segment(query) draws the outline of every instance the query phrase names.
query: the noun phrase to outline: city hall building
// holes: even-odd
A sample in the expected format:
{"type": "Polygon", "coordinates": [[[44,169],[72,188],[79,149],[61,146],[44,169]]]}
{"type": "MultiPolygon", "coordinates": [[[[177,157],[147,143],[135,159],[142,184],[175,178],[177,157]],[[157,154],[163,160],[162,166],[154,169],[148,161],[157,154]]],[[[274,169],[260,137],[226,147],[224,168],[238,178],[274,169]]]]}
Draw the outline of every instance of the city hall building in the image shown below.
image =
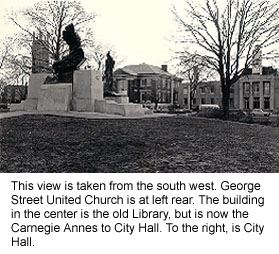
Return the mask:
{"type": "Polygon", "coordinates": [[[279,77],[276,69],[269,67],[263,67],[259,72],[255,73],[253,68],[246,70],[242,76],[234,86],[233,93],[233,108],[244,110],[261,109],[275,111],[279,111],[279,77]]]}
{"type": "MultiPolygon", "coordinates": [[[[256,109],[260,109],[279,112],[279,78],[278,71],[272,67],[262,67],[262,51],[259,45],[256,45],[253,53],[254,57],[250,68],[245,70],[240,78],[230,89],[230,109],[251,110],[256,109]]],[[[193,102],[193,109],[202,104],[217,104],[222,106],[222,98],[221,83],[217,81],[205,82],[198,87],[193,102]]],[[[185,83],[180,90],[179,101],[181,102],[189,108],[190,92],[190,83],[185,83]]]]}
{"type": "MultiPolygon", "coordinates": [[[[278,71],[272,67],[260,67],[260,69],[254,69],[253,67],[244,71],[243,75],[240,78],[230,89],[230,109],[251,110],[256,109],[260,109],[279,112],[279,78],[278,71]]],[[[217,104],[222,106],[222,98],[221,83],[218,81],[209,81],[201,84],[197,89],[192,105],[192,110],[203,104],[217,104]]],[[[190,83],[182,83],[179,89],[178,96],[178,103],[190,109],[190,83]]]]}

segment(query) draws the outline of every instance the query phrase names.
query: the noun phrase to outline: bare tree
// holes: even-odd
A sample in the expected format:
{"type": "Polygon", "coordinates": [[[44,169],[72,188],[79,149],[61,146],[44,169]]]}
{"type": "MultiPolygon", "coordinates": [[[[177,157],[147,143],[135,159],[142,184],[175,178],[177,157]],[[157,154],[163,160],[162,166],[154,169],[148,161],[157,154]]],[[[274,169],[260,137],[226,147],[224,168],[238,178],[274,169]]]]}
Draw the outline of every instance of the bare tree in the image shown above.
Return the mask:
{"type": "MultiPolygon", "coordinates": [[[[16,83],[27,70],[22,69],[23,65],[22,61],[27,61],[25,58],[21,59],[21,55],[16,55],[12,54],[16,51],[15,43],[16,45],[16,40],[13,38],[9,37],[4,39],[2,45],[0,53],[0,77],[2,81],[1,83],[3,87],[4,84],[12,83],[13,80],[13,84],[16,83]]],[[[26,63],[23,64],[27,65],[26,63]]]]}
{"type": "Polygon", "coordinates": [[[25,46],[28,48],[29,47],[22,43],[19,43],[18,39],[14,37],[10,38],[5,38],[5,39],[2,45],[2,53],[0,56],[1,61],[0,76],[3,82],[1,83],[8,85],[22,84],[22,78],[27,75],[29,76],[32,65],[32,57],[26,53],[25,46]]]}
{"type": "Polygon", "coordinates": [[[179,63],[178,65],[179,69],[178,74],[183,77],[190,82],[190,105],[192,109],[192,103],[196,93],[197,88],[204,82],[213,74],[206,61],[203,60],[199,55],[195,54],[184,54],[179,56],[179,63]]]}
{"type": "MultiPolygon", "coordinates": [[[[240,78],[245,69],[249,68],[252,62],[254,57],[258,52],[254,48],[267,50],[265,55],[271,55],[273,51],[271,46],[278,42],[279,29],[278,16],[279,5],[278,1],[258,0],[259,1],[247,0],[226,0],[223,8],[224,1],[211,0],[195,1],[197,4],[187,0],[185,9],[186,13],[182,13],[174,7],[173,12],[176,20],[182,29],[183,37],[180,41],[184,44],[195,45],[196,50],[198,50],[200,57],[213,69],[219,74],[223,96],[222,102],[224,117],[228,119],[229,111],[230,87],[240,78]]],[[[193,52],[187,51],[186,54],[192,54],[193,52]]]]}
{"type": "Polygon", "coordinates": [[[154,103],[154,110],[156,111],[158,108],[158,104],[162,102],[162,93],[159,93],[157,86],[153,85],[152,84],[151,89],[150,98],[152,103],[154,103]]]}
{"type": "MultiPolygon", "coordinates": [[[[62,32],[65,26],[71,23],[74,25],[77,32],[82,37],[82,44],[88,47],[93,44],[94,40],[93,31],[89,24],[90,22],[94,21],[96,14],[86,12],[79,1],[48,1],[41,1],[36,3],[33,8],[27,8],[17,13],[13,12],[9,13],[8,17],[16,26],[20,28],[21,32],[17,37],[18,43],[23,46],[26,50],[25,54],[21,53],[21,55],[25,57],[21,59],[21,62],[26,62],[28,56],[31,61],[31,51],[33,39],[38,40],[42,47],[49,52],[50,58],[54,61],[59,60],[66,54],[67,50],[66,44],[62,37],[62,32]],[[42,35],[46,40],[39,40],[42,35]]],[[[15,57],[19,60],[20,54],[15,57]]]]}
{"type": "Polygon", "coordinates": [[[102,76],[104,76],[105,68],[105,64],[106,56],[109,50],[111,55],[115,61],[115,69],[125,60],[121,58],[117,55],[117,54],[113,46],[98,42],[99,41],[95,41],[91,48],[91,52],[89,56],[88,57],[88,61],[91,67],[92,65],[94,68],[102,73],[102,76]]]}
{"type": "Polygon", "coordinates": [[[10,45],[6,43],[5,44],[4,46],[2,41],[2,43],[3,46],[0,52],[0,69],[2,69],[3,68],[6,61],[8,57],[9,53],[10,45]]]}
{"type": "Polygon", "coordinates": [[[112,48],[112,47],[102,44],[98,42],[95,42],[94,46],[93,46],[91,54],[89,59],[92,63],[92,65],[97,69],[95,70],[101,71],[102,75],[104,74],[105,66],[105,60],[108,52],[109,50],[114,59],[116,54],[115,52],[112,48]]]}

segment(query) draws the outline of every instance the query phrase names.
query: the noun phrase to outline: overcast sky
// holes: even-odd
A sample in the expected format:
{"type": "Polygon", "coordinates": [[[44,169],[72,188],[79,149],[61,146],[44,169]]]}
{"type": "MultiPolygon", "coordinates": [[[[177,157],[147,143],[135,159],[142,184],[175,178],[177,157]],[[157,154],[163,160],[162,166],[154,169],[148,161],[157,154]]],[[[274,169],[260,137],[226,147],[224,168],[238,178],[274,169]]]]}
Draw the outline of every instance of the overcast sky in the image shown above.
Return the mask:
{"type": "MultiPolygon", "coordinates": [[[[176,27],[171,14],[170,9],[173,3],[182,0],[89,0],[81,0],[87,11],[92,11],[97,12],[98,16],[94,25],[95,36],[98,41],[112,45],[121,59],[125,59],[122,65],[145,63],[161,66],[161,64],[166,64],[171,57],[173,46],[168,40],[175,31],[176,27]]],[[[3,38],[5,35],[13,32],[13,26],[6,24],[3,16],[5,9],[20,8],[33,5],[36,0],[25,0],[23,1],[1,1],[0,20],[1,31],[0,38],[3,38]]]]}
{"type": "MultiPolygon", "coordinates": [[[[173,55],[174,45],[169,39],[174,35],[177,28],[170,10],[174,3],[180,11],[187,0],[81,0],[82,4],[88,12],[94,12],[98,15],[94,24],[95,38],[99,41],[105,44],[112,45],[119,58],[124,60],[119,67],[130,64],[139,64],[143,62],[159,66],[166,64],[170,65],[169,61],[173,55]]],[[[38,0],[10,0],[2,1],[0,11],[0,26],[1,28],[0,39],[4,38],[6,34],[10,34],[14,32],[14,26],[6,23],[4,16],[6,9],[18,9],[29,6],[33,6],[38,0]]],[[[218,4],[222,4],[223,0],[217,0],[218,4]]],[[[274,63],[268,62],[269,65],[274,63]]]]}

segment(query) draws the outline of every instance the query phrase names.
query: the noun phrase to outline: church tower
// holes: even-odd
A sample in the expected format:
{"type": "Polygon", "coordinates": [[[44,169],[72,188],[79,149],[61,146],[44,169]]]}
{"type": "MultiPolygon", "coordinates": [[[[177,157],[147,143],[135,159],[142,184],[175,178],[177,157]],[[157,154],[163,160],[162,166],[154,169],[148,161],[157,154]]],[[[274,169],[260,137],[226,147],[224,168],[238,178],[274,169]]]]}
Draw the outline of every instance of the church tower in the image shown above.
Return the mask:
{"type": "Polygon", "coordinates": [[[261,45],[256,45],[253,52],[252,70],[252,74],[257,74],[262,75],[262,50],[260,46],[261,45]]]}
{"type": "Polygon", "coordinates": [[[38,37],[36,37],[35,33],[33,34],[32,49],[32,73],[36,73],[49,72],[50,68],[50,60],[48,48],[48,44],[49,40],[48,36],[45,36],[40,32],[38,37]]]}

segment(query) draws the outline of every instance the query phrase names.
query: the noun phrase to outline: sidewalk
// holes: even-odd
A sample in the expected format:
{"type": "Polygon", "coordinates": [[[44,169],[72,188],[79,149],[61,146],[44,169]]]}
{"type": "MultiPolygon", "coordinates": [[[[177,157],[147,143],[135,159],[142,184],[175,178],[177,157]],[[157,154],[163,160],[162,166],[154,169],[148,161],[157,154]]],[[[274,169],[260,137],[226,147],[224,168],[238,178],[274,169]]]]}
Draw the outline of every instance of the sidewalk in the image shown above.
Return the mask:
{"type": "Polygon", "coordinates": [[[15,117],[21,116],[24,115],[49,115],[67,117],[79,118],[94,119],[137,119],[154,118],[165,117],[169,117],[176,116],[172,114],[162,113],[147,114],[143,116],[137,116],[129,117],[120,115],[108,114],[93,112],[78,112],[74,111],[64,112],[48,112],[28,111],[16,111],[14,112],[0,112],[0,119],[15,117]]]}

